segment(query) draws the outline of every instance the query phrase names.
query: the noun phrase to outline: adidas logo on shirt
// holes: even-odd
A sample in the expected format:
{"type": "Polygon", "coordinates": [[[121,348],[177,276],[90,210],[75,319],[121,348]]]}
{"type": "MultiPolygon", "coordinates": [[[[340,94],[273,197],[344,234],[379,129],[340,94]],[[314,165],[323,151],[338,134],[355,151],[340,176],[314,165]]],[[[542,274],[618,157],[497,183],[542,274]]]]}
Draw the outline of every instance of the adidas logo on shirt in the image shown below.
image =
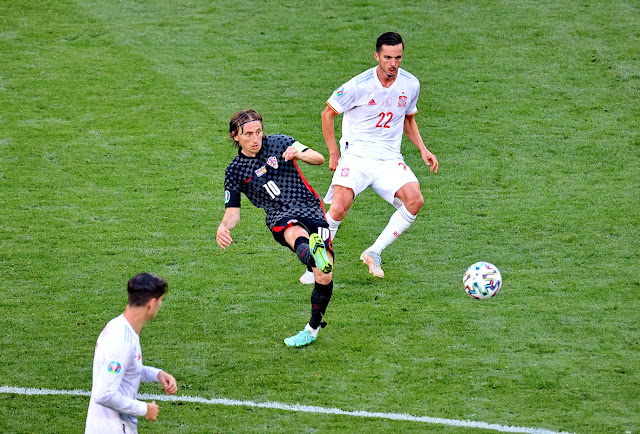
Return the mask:
{"type": "Polygon", "coordinates": [[[371,99],[368,104],[370,106],[372,106],[377,105],[374,99],[371,99]]]}

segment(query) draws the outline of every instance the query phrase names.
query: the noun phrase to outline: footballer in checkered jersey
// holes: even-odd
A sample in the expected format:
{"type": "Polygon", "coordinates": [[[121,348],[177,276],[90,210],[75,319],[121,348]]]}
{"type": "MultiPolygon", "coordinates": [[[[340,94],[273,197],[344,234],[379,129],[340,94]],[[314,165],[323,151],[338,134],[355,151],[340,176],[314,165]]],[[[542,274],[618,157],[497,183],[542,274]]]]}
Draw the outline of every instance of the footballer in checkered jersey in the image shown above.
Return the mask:
{"type": "Polygon", "coordinates": [[[241,148],[226,170],[225,183],[225,207],[240,207],[241,193],[244,193],[254,206],[264,209],[266,213],[266,223],[271,231],[280,219],[293,216],[325,221],[323,205],[320,198],[307,182],[300,172],[295,160],[286,161],[283,156],[284,152],[291,146],[304,148],[291,137],[282,135],[262,136],[262,146],[260,150],[255,156],[251,157],[244,154],[241,148]]]}
{"type": "Polygon", "coordinates": [[[301,144],[291,137],[283,135],[264,136],[262,118],[255,110],[243,110],[234,114],[230,122],[229,135],[238,149],[238,154],[228,166],[225,175],[225,213],[217,231],[216,239],[220,247],[226,250],[233,241],[230,232],[240,222],[241,194],[245,195],[255,207],[264,209],[266,213],[266,223],[276,241],[295,252],[300,261],[313,273],[315,283],[311,298],[311,319],[301,332],[284,340],[286,345],[297,348],[314,342],[320,329],[327,324],[322,320],[332,295],[333,283],[332,277],[333,255],[330,243],[328,225],[326,221],[321,199],[302,175],[296,161],[301,161],[313,165],[323,164],[325,160],[323,155],[301,144]]]}

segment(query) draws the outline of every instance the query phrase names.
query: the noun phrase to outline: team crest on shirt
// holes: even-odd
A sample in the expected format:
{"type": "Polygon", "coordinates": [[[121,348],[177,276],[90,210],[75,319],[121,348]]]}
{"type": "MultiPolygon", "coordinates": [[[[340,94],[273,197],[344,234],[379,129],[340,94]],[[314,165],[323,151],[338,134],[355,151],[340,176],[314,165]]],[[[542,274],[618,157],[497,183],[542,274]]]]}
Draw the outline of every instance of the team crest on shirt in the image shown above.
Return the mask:
{"type": "Polygon", "coordinates": [[[266,173],[267,173],[267,170],[265,166],[262,166],[262,167],[256,170],[255,173],[258,177],[260,177],[266,173]]]}
{"type": "Polygon", "coordinates": [[[275,156],[272,156],[267,159],[267,164],[275,169],[279,168],[278,167],[278,164],[277,159],[275,156]]]}
{"type": "Polygon", "coordinates": [[[113,361],[109,363],[107,368],[109,373],[118,374],[121,372],[121,365],[120,363],[116,361],[113,361]]]}
{"type": "Polygon", "coordinates": [[[341,169],[341,177],[348,177],[349,173],[349,168],[345,168],[347,167],[341,169]]]}
{"type": "Polygon", "coordinates": [[[403,108],[407,106],[407,96],[401,95],[400,97],[399,95],[398,106],[399,107],[403,108]]]}

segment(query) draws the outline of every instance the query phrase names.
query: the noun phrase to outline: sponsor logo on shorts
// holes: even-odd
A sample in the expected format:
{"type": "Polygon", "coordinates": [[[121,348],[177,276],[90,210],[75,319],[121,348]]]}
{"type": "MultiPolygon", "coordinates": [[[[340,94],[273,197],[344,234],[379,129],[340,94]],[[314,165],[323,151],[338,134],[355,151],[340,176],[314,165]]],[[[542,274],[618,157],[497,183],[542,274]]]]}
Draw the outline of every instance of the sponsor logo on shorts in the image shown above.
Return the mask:
{"type": "Polygon", "coordinates": [[[400,166],[402,166],[405,171],[407,170],[407,166],[403,163],[401,163],[401,162],[397,164],[400,166]]]}
{"type": "Polygon", "coordinates": [[[399,95],[398,107],[402,107],[403,108],[407,106],[407,96],[401,95],[400,97],[399,95]]]}
{"type": "Polygon", "coordinates": [[[342,168],[341,171],[341,177],[348,177],[349,175],[349,168],[342,168]]]}
{"type": "Polygon", "coordinates": [[[116,361],[113,361],[108,364],[108,372],[116,374],[119,374],[121,370],[121,365],[120,363],[116,361]]]}
{"type": "Polygon", "coordinates": [[[224,203],[227,204],[230,200],[230,191],[228,190],[226,190],[225,193],[224,203]]]}
{"type": "Polygon", "coordinates": [[[275,169],[279,168],[278,167],[278,165],[277,158],[274,156],[268,157],[267,164],[275,169]]]}
{"type": "Polygon", "coordinates": [[[260,177],[266,173],[267,173],[267,170],[265,166],[262,166],[262,167],[256,170],[255,173],[258,177],[260,177]]]}

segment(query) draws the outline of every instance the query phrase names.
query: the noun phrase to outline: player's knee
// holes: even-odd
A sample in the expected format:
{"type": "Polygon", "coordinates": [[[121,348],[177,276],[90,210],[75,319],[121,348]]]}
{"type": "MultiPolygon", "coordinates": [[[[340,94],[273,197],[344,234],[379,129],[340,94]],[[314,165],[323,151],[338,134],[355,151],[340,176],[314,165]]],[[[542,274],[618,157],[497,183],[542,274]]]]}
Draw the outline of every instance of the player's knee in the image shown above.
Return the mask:
{"type": "Polygon", "coordinates": [[[315,281],[320,284],[324,285],[328,285],[332,280],[332,272],[328,273],[316,273],[315,276],[315,281]]]}
{"type": "Polygon", "coordinates": [[[415,196],[410,198],[404,202],[406,209],[412,214],[416,216],[424,204],[424,199],[421,193],[419,193],[419,194],[415,196]]]}
{"type": "Polygon", "coordinates": [[[346,188],[336,188],[329,212],[330,216],[337,221],[341,221],[346,215],[354,199],[354,194],[352,189],[346,188]]]}
{"type": "Polygon", "coordinates": [[[337,202],[333,201],[331,205],[329,213],[332,219],[339,222],[343,220],[347,213],[350,206],[345,206],[344,202],[337,202]]]}

